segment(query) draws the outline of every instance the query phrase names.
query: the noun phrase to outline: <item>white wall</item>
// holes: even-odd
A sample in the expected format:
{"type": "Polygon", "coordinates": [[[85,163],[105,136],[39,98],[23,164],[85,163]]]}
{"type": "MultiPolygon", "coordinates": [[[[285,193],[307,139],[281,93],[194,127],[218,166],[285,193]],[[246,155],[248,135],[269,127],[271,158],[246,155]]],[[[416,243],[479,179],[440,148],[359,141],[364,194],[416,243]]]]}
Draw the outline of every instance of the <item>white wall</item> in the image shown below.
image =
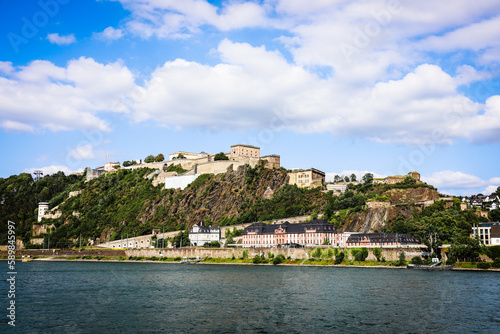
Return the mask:
{"type": "Polygon", "coordinates": [[[200,174],[194,174],[190,175],[186,175],[176,176],[169,177],[165,179],[165,189],[166,189],[175,188],[173,189],[181,188],[182,191],[185,188],[197,178],[200,174]]]}

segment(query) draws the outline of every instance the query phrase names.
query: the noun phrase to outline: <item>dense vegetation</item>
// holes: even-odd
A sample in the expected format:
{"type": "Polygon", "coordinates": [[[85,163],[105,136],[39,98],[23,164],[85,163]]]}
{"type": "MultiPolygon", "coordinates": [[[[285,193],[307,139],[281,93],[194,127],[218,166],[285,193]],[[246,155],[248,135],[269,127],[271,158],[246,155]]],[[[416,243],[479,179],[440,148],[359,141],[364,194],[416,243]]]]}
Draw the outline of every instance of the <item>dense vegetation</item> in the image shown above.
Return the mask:
{"type": "Polygon", "coordinates": [[[37,213],[38,203],[50,200],[52,205],[57,205],[62,198],[67,197],[68,193],[75,188],[77,184],[83,180],[83,177],[74,175],[66,176],[61,171],[52,175],[47,175],[35,182],[30,174],[24,173],[6,178],[0,178],[0,244],[6,244],[7,222],[9,220],[16,223],[16,236],[21,239],[30,237],[32,224],[37,221],[37,213]]]}

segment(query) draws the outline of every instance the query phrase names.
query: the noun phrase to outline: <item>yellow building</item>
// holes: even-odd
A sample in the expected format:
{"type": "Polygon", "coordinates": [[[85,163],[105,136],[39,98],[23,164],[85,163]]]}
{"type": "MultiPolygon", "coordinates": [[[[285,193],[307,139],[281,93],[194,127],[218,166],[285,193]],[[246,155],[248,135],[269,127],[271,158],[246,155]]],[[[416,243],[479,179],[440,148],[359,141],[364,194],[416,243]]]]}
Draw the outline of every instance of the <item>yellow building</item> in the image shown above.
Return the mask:
{"type": "Polygon", "coordinates": [[[255,158],[259,158],[260,156],[260,148],[258,147],[248,145],[238,144],[239,145],[235,145],[231,146],[230,158],[245,157],[255,158]]]}
{"type": "Polygon", "coordinates": [[[293,170],[288,174],[289,178],[289,185],[296,185],[300,188],[309,188],[320,187],[324,185],[325,179],[325,173],[317,169],[311,168],[312,169],[305,170],[299,169],[293,170]]]}

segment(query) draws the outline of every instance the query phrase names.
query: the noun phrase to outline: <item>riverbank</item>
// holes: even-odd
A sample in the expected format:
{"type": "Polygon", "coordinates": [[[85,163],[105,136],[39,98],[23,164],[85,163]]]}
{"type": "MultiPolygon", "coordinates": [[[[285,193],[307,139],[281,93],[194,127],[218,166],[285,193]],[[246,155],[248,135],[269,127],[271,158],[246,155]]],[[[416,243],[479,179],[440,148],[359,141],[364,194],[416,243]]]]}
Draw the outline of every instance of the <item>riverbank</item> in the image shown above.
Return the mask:
{"type": "MultiPolygon", "coordinates": [[[[364,261],[363,262],[351,260],[344,261],[340,264],[335,264],[333,260],[295,259],[285,259],[282,263],[276,264],[272,264],[272,259],[268,259],[260,263],[254,263],[253,259],[229,258],[205,258],[191,264],[206,265],[242,265],[265,266],[272,266],[276,265],[280,266],[301,267],[326,267],[349,268],[364,268],[387,269],[406,269],[406,265],[398,266],[394,261],[386,262],[364,261]]],[[[143,263],[150,263],[181,264],[182,258],[155,258],[135,257],[95,256],[37,256],[31,257],[32,261],[53,261],[88,262],[143,263]]],[[[461,271],[485,271],[500,272],[500,268],[491,268],[485,269],[477,268],[477,263],[457,263],[452,270],[461,271]]],[[[0,260],[8,260],[4,257],[0,257],[0,260]]],[[[22,261],[20,257],[15,260],[22,261]]]]}

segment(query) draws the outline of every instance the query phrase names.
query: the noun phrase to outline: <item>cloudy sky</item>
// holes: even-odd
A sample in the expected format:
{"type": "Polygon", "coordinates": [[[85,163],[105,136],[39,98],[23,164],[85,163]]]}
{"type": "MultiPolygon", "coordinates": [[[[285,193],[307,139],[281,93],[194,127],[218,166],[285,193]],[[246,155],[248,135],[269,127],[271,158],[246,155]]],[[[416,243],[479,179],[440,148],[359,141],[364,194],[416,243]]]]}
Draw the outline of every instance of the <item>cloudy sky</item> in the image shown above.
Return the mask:
{"type": "Polygon", "coordinates": [[[442,0],[438,1],[378,0],[273,0],[251,1],[161,0],[74,1],[64,0],[18,1],[0,1],[0,146],[3,158],[0,167],[0,178],[40,168],[47,173],[59,170],[70,172],[103,165],[106,152],[113,161],[139,159],[151,154],[185,151],[227,152],[232,144],[244,143],[261,147],[261,154],[279,154],[285,168],[318,168],[332,175],[369,172],[382,176],[419,171],[423,179],[448,194],[490,193],[500,185],[500,1],[442,0]]]}

